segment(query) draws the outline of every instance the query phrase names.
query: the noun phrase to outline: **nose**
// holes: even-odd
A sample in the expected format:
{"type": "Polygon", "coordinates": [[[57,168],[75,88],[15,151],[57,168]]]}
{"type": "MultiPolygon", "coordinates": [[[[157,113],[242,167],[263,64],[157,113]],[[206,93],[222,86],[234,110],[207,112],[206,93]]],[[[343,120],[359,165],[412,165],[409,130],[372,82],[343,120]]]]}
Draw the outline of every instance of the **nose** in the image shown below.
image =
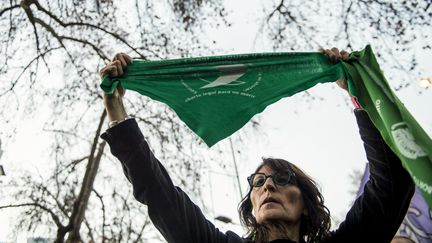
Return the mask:
{"type": "Polygon", "coordinates": [[[273,178],[267,178],[267,179],[264,184],[263,187],[265,191],[276,191],[276,187],[273,181],[273,178]]]}

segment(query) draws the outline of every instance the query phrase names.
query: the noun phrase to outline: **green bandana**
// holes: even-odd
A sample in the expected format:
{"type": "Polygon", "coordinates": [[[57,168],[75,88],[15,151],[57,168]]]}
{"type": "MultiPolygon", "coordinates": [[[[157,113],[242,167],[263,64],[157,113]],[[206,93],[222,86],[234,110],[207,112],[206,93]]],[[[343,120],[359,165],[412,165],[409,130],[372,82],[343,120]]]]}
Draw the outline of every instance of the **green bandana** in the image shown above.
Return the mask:
{"type": "Polygon", "coordinates": [[[401,102],[392,91],[387,82],[382,72],[370,46],[367,46],[364,50],[351,53],[349,62],[343,62],[343,64],[349,74],[348,78],[353,80],[359,102],[366,111],[376,127],[378,128],[385,141],[401,160],[403,165],[411,175],[416,185],[422,192],[429,206],[432,207],[432,140],[407,110],[401,102]]]}
{"type": "Polygon", "coordinates": [[[383,136],[385,140],[400,158],[418,186],[422,191],[429,205],[432,205],[432,152],[432,141],[407,111],[390,89],[369,45],[364,50],[352,53],[348,62],[331,63],[327,57],[321,53],[273,53],[220,56],[157,61],[145,61],[135,60],[127,69],[121,78],[104,78],[100,87],[107,93],[113,93],[120,81],[125,89],[134,90],[155,100],[161,101],[171,107],[184,122],[210,146],[227,137],[239,129],[256,114],[261,112],[269,105],[283,98],[308,89],[319,83],[332,82],[347,76],[350,93],[358,97],[359,101],[383,136]]]}
{"type": "Polygon", "coordinates": [[[134,90],[153,99],[160,101],[170,106],[184,122],[210,146],[227,137],[239,129],[256,114],[261,112],[269,105],[283,98],[307,89],[319,83],[332,82],[344,76],[344,70],[341,63],[335,64],[331,63],[327,57],[320,53],[271,53],[269,54],[254,54],[208,57],[158,61],[145,61],[135,60],[128,67],[122,78],[104,78],[101,85],[102,89],[108,93],[113,93],[119,81],[125,89],[134,90]]]}

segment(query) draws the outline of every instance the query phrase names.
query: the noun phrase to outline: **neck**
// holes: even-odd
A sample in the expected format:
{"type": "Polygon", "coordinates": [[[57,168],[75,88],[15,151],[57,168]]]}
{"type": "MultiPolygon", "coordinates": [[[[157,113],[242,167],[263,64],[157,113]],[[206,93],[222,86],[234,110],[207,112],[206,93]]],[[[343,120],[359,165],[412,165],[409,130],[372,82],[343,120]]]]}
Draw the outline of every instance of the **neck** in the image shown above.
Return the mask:
{"type": "Polygon", "coordinates": [[[267,225],[268,233],[266,241],[270,242],[274,240],[281,239],[287,239],[292,241],[299,242],[300,238],[300,222],[293,224],[271,224],[267,225]]]}

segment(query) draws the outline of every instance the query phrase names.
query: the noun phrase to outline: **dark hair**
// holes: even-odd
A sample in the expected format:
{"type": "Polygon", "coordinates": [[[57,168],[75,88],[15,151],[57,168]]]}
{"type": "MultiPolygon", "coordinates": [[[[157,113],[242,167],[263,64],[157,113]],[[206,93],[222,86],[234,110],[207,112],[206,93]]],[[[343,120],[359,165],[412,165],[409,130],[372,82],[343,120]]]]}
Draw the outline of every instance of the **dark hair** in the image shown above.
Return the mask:
{"type": "MultiPolygon", "coordinates": [[[[263,162],[259,165],[255,171],[256,174],[264,165],[276,172],[285,171],[292,171],[295,175],[295,183],[299,188],[302,193],[302,195],[307,214],[301,216],[300,229],[300,238],[306,239],[309,242],[321,241],[328,233],[331,225],[329,209],[324,204],[323,197],[318,188],[314,180],[313,180],[295,165],[283,159],[267,158],[263,158],[263,162]]],[[[252,213],[253,208],[250,196],[251,195],[252,187],[240,203],[238,209],[242,225],[248,229],[247,238],[254,240],[257,242],[265,242],[268,237],[268,226],[258,224],[252,213]]],[[[278,224],[272,226],[275,226],[283,231],[283,225],[278,224]]]]}

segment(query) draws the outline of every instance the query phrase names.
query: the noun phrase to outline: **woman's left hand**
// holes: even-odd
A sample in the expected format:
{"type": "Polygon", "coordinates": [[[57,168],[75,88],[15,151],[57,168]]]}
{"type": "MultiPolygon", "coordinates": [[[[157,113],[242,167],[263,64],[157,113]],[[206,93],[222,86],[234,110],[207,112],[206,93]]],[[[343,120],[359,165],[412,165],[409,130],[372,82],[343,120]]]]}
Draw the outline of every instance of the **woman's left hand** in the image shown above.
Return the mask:
{"type": "MultiPolygon", "coordinates": [[[[337,62],[340,60],[347,61],[349,58],[349,54],[346,50],[339,51],[339,49],[334,47],[330,49],[325,49],[323,50],[324,54],[328,56],[332,62],[336,63],[337,62]]],[[[336,81],[337,85],[348,92],[348,88],[347,83],[345,78],[344,78],[336,81]]]]}

